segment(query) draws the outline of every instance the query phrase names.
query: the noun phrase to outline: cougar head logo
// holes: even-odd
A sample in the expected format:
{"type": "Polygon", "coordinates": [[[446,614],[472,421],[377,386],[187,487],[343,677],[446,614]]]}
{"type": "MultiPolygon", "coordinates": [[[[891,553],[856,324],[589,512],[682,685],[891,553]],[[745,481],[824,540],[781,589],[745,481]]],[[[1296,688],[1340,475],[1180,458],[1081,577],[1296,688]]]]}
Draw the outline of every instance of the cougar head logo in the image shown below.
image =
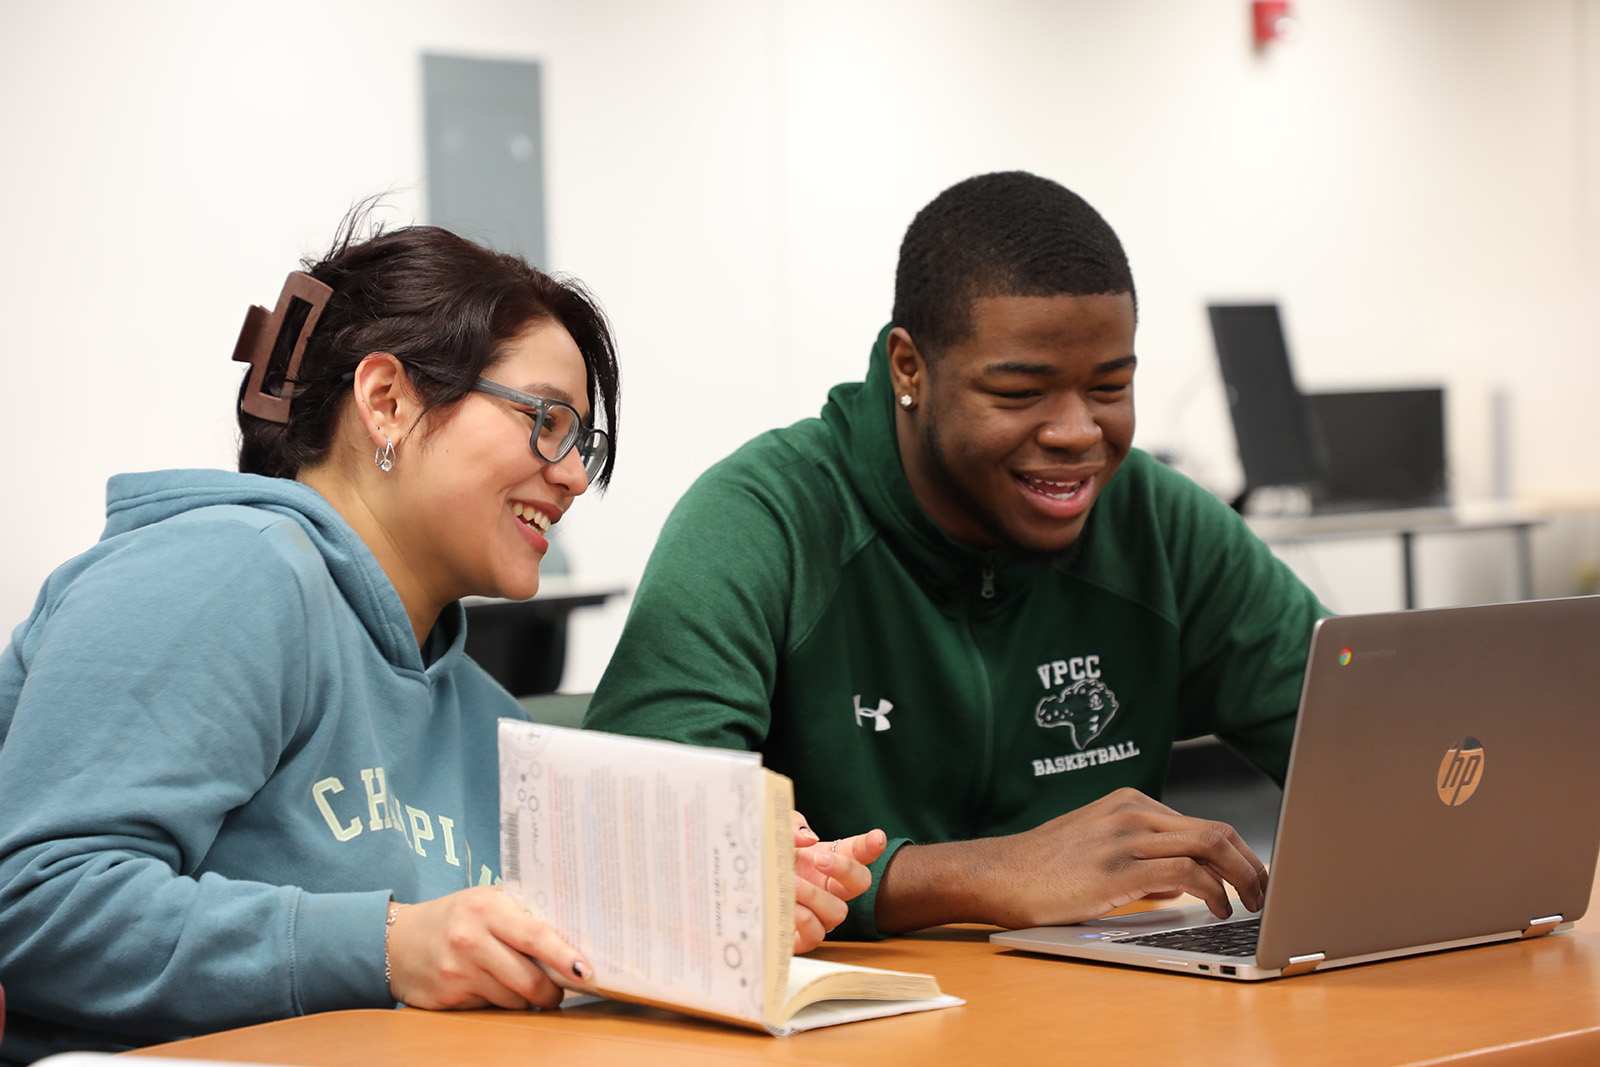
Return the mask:
{"type": "Polygon", "coordinates": [[[1041,700],[1035,709],[1035,720],[1039,726],[1047,728],[1067,726],[1076,750],[1082,750],[1102,733],[1116,715],[1118,704],[1112,691],[1097,679],[1085,678],[1041,700]]]}

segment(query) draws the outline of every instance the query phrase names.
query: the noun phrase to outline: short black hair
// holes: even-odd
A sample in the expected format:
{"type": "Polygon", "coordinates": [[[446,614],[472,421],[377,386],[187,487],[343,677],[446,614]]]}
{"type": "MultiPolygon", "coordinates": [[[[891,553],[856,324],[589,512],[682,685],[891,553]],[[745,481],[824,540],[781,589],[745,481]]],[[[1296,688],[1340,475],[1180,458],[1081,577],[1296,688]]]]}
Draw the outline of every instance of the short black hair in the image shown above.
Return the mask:
{"type": "Polygon", "coordinates": [[[1054,181],[1026,172],[1014,171],[976,175],[945,190],[918,213],[907,230],[899,251],[892,324],[907,330],[926,359],[933,359],[972,334],[972,303],[982,297],[1135,294],[1131,270],[1120,241],[1105,219],[1082,198],[1054,181]]]}
{"type": "MultiPolygon", "coordinates": [[[[370,352],[387,352],[397,357],[421,397],[424,412],[447,407],[463,399],[527,327],[544,322],[558,323],[572,338],[584,359],[592,422],[606,429],[612,445],[604,467],[593,482],[602,487],[608,483],[615,463],[620,383],[615,348],[607,318],[594,297],[574,278],[543,273],[519,257],[486,248],[442,228],[418,225],[387,232],[369,223],[372,200],[347,214],[328,254],[302,263],[308,273],[334,290],[304,348],[287,423],[270,422],[239,410],[239,471],[291,479],[329,455],[343,404],[349,400],[355,369],[370,352]],[[363,240],[357,236],[365,227],[374,231],[363,240]]],[[[242,399],[249,383],[248,370],[239,388],[242,399]]]]}

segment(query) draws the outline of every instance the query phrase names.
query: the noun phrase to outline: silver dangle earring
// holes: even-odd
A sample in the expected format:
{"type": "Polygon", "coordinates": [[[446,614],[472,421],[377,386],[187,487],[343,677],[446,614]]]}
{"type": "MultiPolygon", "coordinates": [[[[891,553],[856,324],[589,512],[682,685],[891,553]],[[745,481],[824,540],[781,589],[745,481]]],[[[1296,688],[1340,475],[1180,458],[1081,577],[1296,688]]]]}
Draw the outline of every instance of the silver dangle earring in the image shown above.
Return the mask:
{"type": "Polygon", "coordinates": [[[914,401],[910,394],[902,394],[899,399],[900,406],[904,409],[909,410],[913,407],[914,401]]]}
{"type": "Polygon", "coordinates": [[[395,450],[392,440],[386,438],[384,447],[375,452],[375,463],[379,470],[385,473],[391,472],[395,464],[395,450]]]}

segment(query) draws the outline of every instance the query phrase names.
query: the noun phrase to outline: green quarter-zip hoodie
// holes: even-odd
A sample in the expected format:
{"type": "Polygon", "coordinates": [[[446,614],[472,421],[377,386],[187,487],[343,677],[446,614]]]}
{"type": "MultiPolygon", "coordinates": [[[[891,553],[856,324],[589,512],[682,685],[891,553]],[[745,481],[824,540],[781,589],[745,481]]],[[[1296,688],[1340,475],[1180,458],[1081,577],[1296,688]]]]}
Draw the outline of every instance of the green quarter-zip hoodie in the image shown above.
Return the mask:
{"type": "Polygon", "coordinates": [[[873,348],[866,381],[836,386],[820,416],[757,437],[700,477],[674,509],[647,566],[619,644],[584,721],[591,728],[763,752],[766,764],[794,779],[797,805],[823,840],[883,827],[891,842],[837,937],[872,937],[877,878],[900,846],[1021,832],[1127,785],[1159,796],[1174,740],[1215,733],[1281,783],[1311,627],[1324,608],[1224,503],[1136,449],[1102,491],[1073,550],[1048,559],[967,545],[948,536],[923,511],[906,480],[896,444],[884,329],[873,348]]]}

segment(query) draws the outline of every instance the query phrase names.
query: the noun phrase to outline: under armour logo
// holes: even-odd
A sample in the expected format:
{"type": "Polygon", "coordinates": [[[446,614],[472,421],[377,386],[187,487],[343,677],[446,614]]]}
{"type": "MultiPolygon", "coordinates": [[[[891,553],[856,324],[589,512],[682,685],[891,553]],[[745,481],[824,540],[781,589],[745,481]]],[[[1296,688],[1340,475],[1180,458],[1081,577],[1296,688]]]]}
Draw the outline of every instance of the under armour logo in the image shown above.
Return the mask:
{"type": "Polygon", "coordinates": [[[863,719],[872,719],[874,732],[888,731],[892,727],[887,717],[894,705],[886,699],[880,699],[876,708],[863,708],[861,698],[858,694],[854,696],[855,717],[858,726],[864,725],[863,719]]]}

